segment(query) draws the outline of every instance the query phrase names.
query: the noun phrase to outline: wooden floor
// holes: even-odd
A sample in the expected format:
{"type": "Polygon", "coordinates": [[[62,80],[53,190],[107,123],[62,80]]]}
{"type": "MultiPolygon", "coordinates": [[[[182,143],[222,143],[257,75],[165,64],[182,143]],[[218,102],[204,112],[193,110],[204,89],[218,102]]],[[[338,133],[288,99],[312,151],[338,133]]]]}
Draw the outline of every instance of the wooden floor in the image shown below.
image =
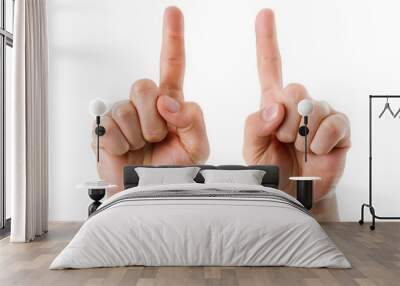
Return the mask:
{"type": "Polygon", "coordinates": [[[367,225],[360,226],[356,223],[335,223],[323,224],[324,229],[344,253],[352,264],[353,268],[348,270],[328,269],[312,269],[277,267],[131,267],[76,270],[48,270],[49,264],[73,236],[80,226],[80,223],[51,223],[49,234],[29,244],[10,244],[7,238],[0,241],[0,286],[35,285],[50,285],[54,286],[65,285],[71,286],[80,285],[138,285],[142,286],[157,285],[177,286],[182,285],[254,285],[258,286],[265,285],[380,285],[388,286],[393,285],[400,285],[400,223],[389,223],[379,222],[374,232],[370,231],[367,225]]]}

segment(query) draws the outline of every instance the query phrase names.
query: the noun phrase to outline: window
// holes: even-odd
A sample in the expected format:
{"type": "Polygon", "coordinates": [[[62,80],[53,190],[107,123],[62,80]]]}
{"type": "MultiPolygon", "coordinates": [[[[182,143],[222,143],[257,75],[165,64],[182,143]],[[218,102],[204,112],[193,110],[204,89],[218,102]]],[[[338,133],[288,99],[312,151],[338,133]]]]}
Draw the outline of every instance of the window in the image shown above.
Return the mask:
{"type": "Polygon", "coordinates": [[[6,15],[5,20],[5,24],[4,26],[6,31],[13,33],[13,29],[14,13],[14,0],[4,0],[5,2],[5,13],[6,15]]]}
{"type": "Polygon", "coordinates": [[[14,0],[0,0],[0,64],[1,62],[0,69],[0,237],[5,233],[9,232],[10,220],[10,195],[6,192],[5,183],[5,111],[6,97],[11,91],[11,81],[12,59],[13,35],[14,9],[14,0]]]}

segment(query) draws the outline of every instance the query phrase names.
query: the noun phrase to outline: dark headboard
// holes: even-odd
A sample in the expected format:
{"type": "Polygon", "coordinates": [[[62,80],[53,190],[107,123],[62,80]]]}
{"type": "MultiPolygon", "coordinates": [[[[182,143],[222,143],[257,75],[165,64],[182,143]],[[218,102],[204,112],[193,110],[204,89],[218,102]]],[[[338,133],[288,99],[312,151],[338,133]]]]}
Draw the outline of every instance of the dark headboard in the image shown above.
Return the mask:
{"type": "MultiPolygon", "coordinates": [[[[272,165],[254,165],[250,166],[234,165],[221,165],[217,166],[211,165],[191,165],[196,166],[202,169],[214,169],[231,170],[235,170],[254,169],[267,171],[263,178],[262,183],[263,186],[275,188],[279,188],[279,167],[272,165]]],[[[130,165],[124,167],[124,189],[135,187],[138,185],[139,178],[135,170],[136,167],[156,167],[171,168],[186,167],[184,166],[171,165],[153,166],[148,166],[130,165]]],[[[200,173],[193,179],[198,183],[204,183],[204,179],[200,173]]]]}

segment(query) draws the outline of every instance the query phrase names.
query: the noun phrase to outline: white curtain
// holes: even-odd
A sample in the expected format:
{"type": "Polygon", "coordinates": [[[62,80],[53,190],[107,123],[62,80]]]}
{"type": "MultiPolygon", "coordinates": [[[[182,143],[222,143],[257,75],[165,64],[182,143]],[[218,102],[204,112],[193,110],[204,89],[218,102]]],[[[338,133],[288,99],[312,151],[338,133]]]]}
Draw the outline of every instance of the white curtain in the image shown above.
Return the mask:
{"type": "Polygon", "coordinates": [[[10,242],[25,242],[30,241],[46,232],[48,227],[48,137],[47,114],[48,78],[47,16],[46,11],[46,0],[15,0],[14,45],[13,91],[11,101],[11,109],[9,114],[11,143],[9,147],[10,153],[10,160],[9,164],[10,170],[11,205],[11,231],[10,242]]]}

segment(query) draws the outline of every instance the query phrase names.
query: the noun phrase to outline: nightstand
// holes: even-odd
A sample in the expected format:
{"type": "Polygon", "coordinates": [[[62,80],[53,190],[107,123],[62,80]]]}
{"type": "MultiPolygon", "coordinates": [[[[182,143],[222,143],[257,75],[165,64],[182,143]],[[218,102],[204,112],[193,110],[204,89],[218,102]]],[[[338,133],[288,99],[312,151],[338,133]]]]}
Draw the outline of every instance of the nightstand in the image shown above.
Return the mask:
{"type": "Polygon", "coordinates": [[[309,210],[312,208],[313,202],[313,182],[322,179],[319,177],[290,177],[289,179],[297,182],[297,187],[296,192],[297,200],[301,202],[305,208],[309,210]]]}
{"type": "Polygon", "coordinates": [[[88,216],[89,216],[94,212],[97,210],[97,209],[101,204],[100,200],[104,198],[107,189],[118,187],[117,186],[106,182],[102,180],[94,180],[92,181],[88,181],[81,184],[76,187],[79,189],[87,189],[89,197],[93,200],[93,203],[89,205],[88,210],[88,216]]]}

